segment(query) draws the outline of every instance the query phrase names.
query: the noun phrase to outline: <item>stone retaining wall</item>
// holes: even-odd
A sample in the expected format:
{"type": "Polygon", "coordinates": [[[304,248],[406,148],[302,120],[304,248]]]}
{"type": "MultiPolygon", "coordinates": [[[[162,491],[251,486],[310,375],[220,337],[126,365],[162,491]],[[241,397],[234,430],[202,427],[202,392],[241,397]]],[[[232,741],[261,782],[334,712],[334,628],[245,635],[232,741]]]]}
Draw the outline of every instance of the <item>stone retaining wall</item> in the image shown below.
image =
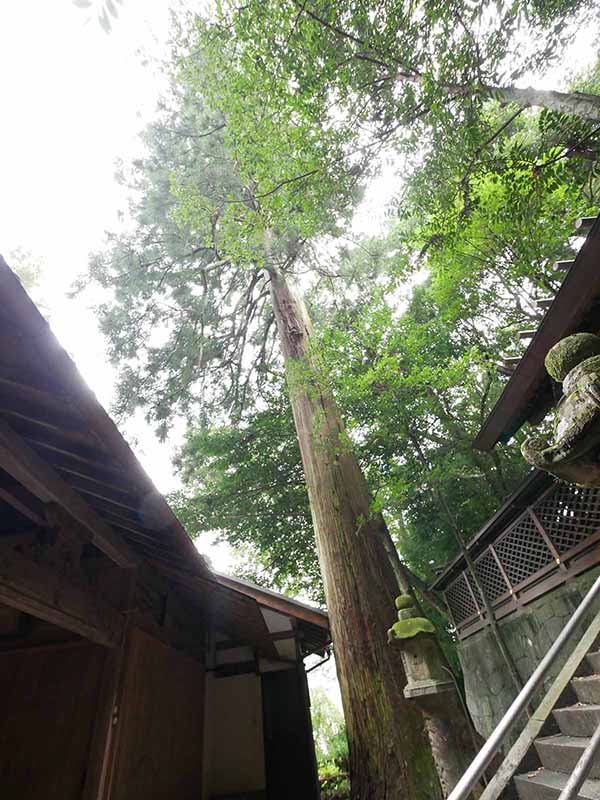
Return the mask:
{"type": "MultiPolygon", "coordinates": [[[[529,677],[574,612],[594,580],[600,573],[600,568],[596,568],[562,585],[498,623],[523,681],[529,677]]],[[[466,698],[476,729],[486,739],[500,720],[516,695],[516,689],[489,628],[484,628],[458,644],[458,652],[464,674],[466,698]]],[[[574,635],[546,681],[547,686],[560,670],[574,643],[582,633],[584,622],[579,633],[574,635]]],[[[517,726],[510,743],[520,731],[517,726]]]]}

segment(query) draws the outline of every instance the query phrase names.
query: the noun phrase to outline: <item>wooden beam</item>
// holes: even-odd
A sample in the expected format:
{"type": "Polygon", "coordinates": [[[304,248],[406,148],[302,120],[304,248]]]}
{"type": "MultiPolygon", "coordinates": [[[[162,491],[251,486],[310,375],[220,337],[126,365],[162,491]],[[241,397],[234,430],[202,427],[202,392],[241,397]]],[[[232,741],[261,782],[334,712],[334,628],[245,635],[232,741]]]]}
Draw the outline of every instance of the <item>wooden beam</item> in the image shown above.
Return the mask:
{"type": "Polygon", "coordinates": [[[56,471],[63,475],[67,483],[79,493],[91,496],[107,502],[137,514],[139,513],[139,502],[135,497],[125,490],[119,489],[112,489],[101,483],[91,478],[84,478],[60,467],[56,471]]]}
{"type": "MultiPolygon", "coordinates": [[[[87,460],[79,457],[75,454],[67,454],[50,447],[42,447],[42,457],[56,468],[107,487],[117,491],[126,492],[132,496],[136,494],[134,487],[128,483],[126,475],[122,472],[92,464],[87,460]]],[[[34,449],[40,446],[33,442],[34,449]]]]}
{"type": "Polygon", "coordinates": [[[98,516],[79,494],[75,491],[17,434],[4,421],[0,420],[0,466],[11,475],[44,503],[54,502],[59,504],[92,534],[92,543],[122,568],[135,566],[139,560],[129,546],[117,536],[108,524],[98,516]]]}
{"type": "Polygon", "coordinates": [[[536,333],[536,330],[525,330],[518,333],[520,339],[530,339],[534,337],[536,333]]]}
{"type": "Polygon", "coordinates": [[[553,263],[553,271],[569,270],[575,262],[572,260],[559,260],[553,263]]]}
{"type": "Polygon", "coordinates": [[[536,304],[540,310],[547,310],[552,304],[555,298],[542,298],[538,300],[537,299],[536,304]]]}
{"type": "Polygon", "coordinates": [[[58,429],[43,425],[36,421],[21,416],[11,415],[6,421],[16,433],[33,443],[56,450],[96,466],[111,469],[118,472],[118,464],[106,454],[105,449],[86,433],[69,430],[64,428],[58,429]]]}
{"type": "MultiPolygon", "coordinates": [[[[91,503],[100,516],[108,522],[112,527],[116,527],[144,537],[149,537],[156,540],[157,532],[147,528],[119,511],[108,504],[100,502],[95,498],[91,503]]],[[[168,529],[157,534],[166,540],[170,546],[168,529]]]]}
{"type": "Polygon", "coordinates": [[[579,235],[589,232],[591,229],[597,218],[598,217],[583,217],[576,220],[574,227],[579,235]]]}
{"type": "Polygon", "coordinates": [[[0,373],[30,383],[38,388],[68,398],[84,420],[97,444],[96,449],[104,452],[125,469],[129,481],[139,482],[140,488],[148,498],[155,500],[152,513],[156,521],[156,527],[171,528],[177,539],[178,549],[189,558],[195,570],[207,577],[212,573],[164,499],[158,492],[112,421],[82,378],[73,362],[58,342],[43,318],[12,271],[0,256],[0,295],[3,301],[2,316],[6,328],[17,333],[21,341],[28,345],[21,354],[15,355],[11,349],[1,352],[6,362],[0,373]]]}
{"type": "Polygon", "coordinates": [[[497,366],[497,370],[499,374],[509,377],[514,373],[514,367],[509,367],[502,364],[498,364],[497,366]]]}
{"type": "Polygon", "coordinates": [[[16,485],[0,485],[0,498],[15,509],[25,517],[40,527],[47,527],[48,525],[44,513],[44,506],[37,498],[21,486],[16,485]]]}
{"type": "Polygon", "coordinates": [[[16,431],[16,426],[12,426],[14,430],[22,436],[24,440],[36,448],[62,455],[71,459],[90,466],[95,469],[99,469],[113,473],[118,476],[126,475],[125,471],[115,462],[110,460],[99,451],[84,454],[80,448],[75,448],[57,435],[49,435],[47,431],[42,435],[40,431],[32,432],[16,431]]]}
{"type": "Polygon", "coordinates": [[[13,551],[2,549],[0,553],[0,602],[80,635],[90,640],[109,647],[116,646],[121,640],[123,629],[123,616],[95,596],[91,588],[87,592],[67,581],[58,571],[30,560],[13,551]]]}
{"type": "MultiPolygon", "coordinates": [[[[273,633],[269,633],[270,640],[274,642],[279,641],[283,641],[294,640],[300,633],[295,629],[288,629],[290,630],[273,633]]],[[[225,650],[238,649],[244,647],[248,647],[248,644],[232,641],[234,640],[226,640],[222,641],[215,642],[215,649],[219,651],[225,650]]]]}
{"type": "Polygon", "coordinates": [[[47,403],[41,404],[29,397],[17,395],[5,390],[6,383],[0,380],[0,410],[2,414],[13,415],[57,431],[65,430],[83,433],[89,431],[80,415],[74,409],[70,409],[67,400],[63,403],[56,399],[53,407],[49,407],[47,403]]]}
{"type": "Polygon", "coordinates": [[[218,573],[213,574],[220,585],[231,589],[254,599],[260,604],[293,618],[302,620],[319,627],[329,630],[329,621],[326,613],[280,594],[269,590],[263,589],[248,582],[218,573]]]}
{"type": "Polygon", "coordinates": [[[78,410],[69,400],[66,396],[52,392],[17,379],[14,373],[10,374],[5,370],[0,368],[0,393],[3,399],[12,398],[25,404],[30,404],[42,409],[44,413],[50,413],[62,418],[67,417],[83,424],[83,418],[78,410]]]}

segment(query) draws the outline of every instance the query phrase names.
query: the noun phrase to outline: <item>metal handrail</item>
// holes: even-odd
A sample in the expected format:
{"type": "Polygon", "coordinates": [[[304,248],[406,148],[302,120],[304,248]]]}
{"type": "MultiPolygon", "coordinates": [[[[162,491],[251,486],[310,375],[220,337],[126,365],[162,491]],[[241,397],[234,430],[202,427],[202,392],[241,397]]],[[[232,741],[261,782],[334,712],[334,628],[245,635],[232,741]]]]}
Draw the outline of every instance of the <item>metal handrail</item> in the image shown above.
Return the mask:
{"type": "Polygon", "coordinates": [[[558,799],[559,800],[575,800],[578,796],[579,790],[582,786],[588,775],[595,756],[600,749],[600,724],[596,729],[575,767],[558,799]]]}
{"type": "Polygon", "coordinates": [[[484,772],[500,749],[508,733],[514,724],[519,719],[565,645],[594,602],[600,594],[600,577],[598,577],[567,624],[523,687],[507,711],[462,777],[446,800],[466,800],[481,778],[484,772]]]}

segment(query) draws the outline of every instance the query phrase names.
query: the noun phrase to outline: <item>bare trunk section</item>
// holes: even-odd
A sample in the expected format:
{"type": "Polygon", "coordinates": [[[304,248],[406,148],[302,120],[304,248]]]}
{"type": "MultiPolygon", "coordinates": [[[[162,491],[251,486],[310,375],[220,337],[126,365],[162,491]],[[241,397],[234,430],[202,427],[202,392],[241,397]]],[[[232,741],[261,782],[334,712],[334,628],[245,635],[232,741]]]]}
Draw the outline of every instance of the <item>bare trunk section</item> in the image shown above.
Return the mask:
{"type": "Polygon", "coordinates": [[[353,800],[436,800],[441,794],[422,715],[402,694],[406,681],[399,651],[387,645],[386,631],[394,621],[394,601],[398,588],[382,538],[389,535],[382,516],[371,513],[368,487],[358,465],[347,444],[347,438],[331,394],[321,383],[319,365],[310,350],[311,327],[302,302],[293,294],[282,275],[271,275],[271,291],[276,322],[286,364],[291,403],[302,456],[320,562],[336,651],[336,662],[348,729],[353,800]]]}
{"type": "MultiPolygon", "coordinates": [[[[521,108],[540,107],[594,121],[600,121],[600,95],[581,92],[564,92],[526,87],[463,84],[459,83],[453,84],[441,84],[441,88],[452,96],[461,97],[489,95],[501,102],[518,104],[521,108]]],[[[422,85],[424,81],[424,76],[417,73],[413,74],[399,73],[395,78],[400,82],[422,85]]]]}
{"type": "Polygon", "coordinates": [[[563,92],[537,89],[530,87],[525,88],[509,87],[487,87],[490,93],[498,100],[519,105],[524,108],[533,107],[540,107],[594,121],[600,121],[600,96],[581,92],[563,92]]]}

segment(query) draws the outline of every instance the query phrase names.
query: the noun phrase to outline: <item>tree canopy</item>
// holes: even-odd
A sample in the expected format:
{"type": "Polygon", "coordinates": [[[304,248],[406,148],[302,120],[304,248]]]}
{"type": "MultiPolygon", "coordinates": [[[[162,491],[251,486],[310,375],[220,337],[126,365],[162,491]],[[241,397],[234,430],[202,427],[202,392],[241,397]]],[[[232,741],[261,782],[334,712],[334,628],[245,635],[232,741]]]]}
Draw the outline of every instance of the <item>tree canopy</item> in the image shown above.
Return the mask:
{"type": "MultiPolygon", "coordinates": [[[[171,93],[145,134],[148,155],[121,173],[134,194],[129,227],[93,259],[90,275],[111,293],[99,313],[114,358],[122,368],[118,410],[128,413],[141,405],[165,435],[174,414],[185,413],[191,429],[178,463],[185,484],[175,501],[191,532],[217,531],[241,550],[244,574],[320,598],[321,588],[297,443],[287,400],[264,269],[271,259],[302,281],[317,328],[317,345],[378,507],[386,513],[405,560],[427,578],[457,547],[438,495],[451,497],[457,523],[468,537],[520,479],[525,467],[514,449],[501,449],[491,457],[475,454],[470,443],[504,384],[497,368],[502,357],[519,353],[518,331],[536,325],[540,313],[535,301],[558,287],[551,262],[568,254],[573,219],[597,209],[599,125],[580,106],[558,111],[550,96],[502,96],[497,90],[550,65],[575,30],[587,3],[413,4],[410,16],[392,3],[378,9],[350,3],[341,15],[329,4],[221,3],[213,19],[184,18],[176,32],[171,93]],[[384,236],[356,241],[347,225],[383,148],[402,149],[406,172],[384,236]]],[[[597,97],[598,77],[594,72],[561,93],[571,100],[597,97]]]]}

